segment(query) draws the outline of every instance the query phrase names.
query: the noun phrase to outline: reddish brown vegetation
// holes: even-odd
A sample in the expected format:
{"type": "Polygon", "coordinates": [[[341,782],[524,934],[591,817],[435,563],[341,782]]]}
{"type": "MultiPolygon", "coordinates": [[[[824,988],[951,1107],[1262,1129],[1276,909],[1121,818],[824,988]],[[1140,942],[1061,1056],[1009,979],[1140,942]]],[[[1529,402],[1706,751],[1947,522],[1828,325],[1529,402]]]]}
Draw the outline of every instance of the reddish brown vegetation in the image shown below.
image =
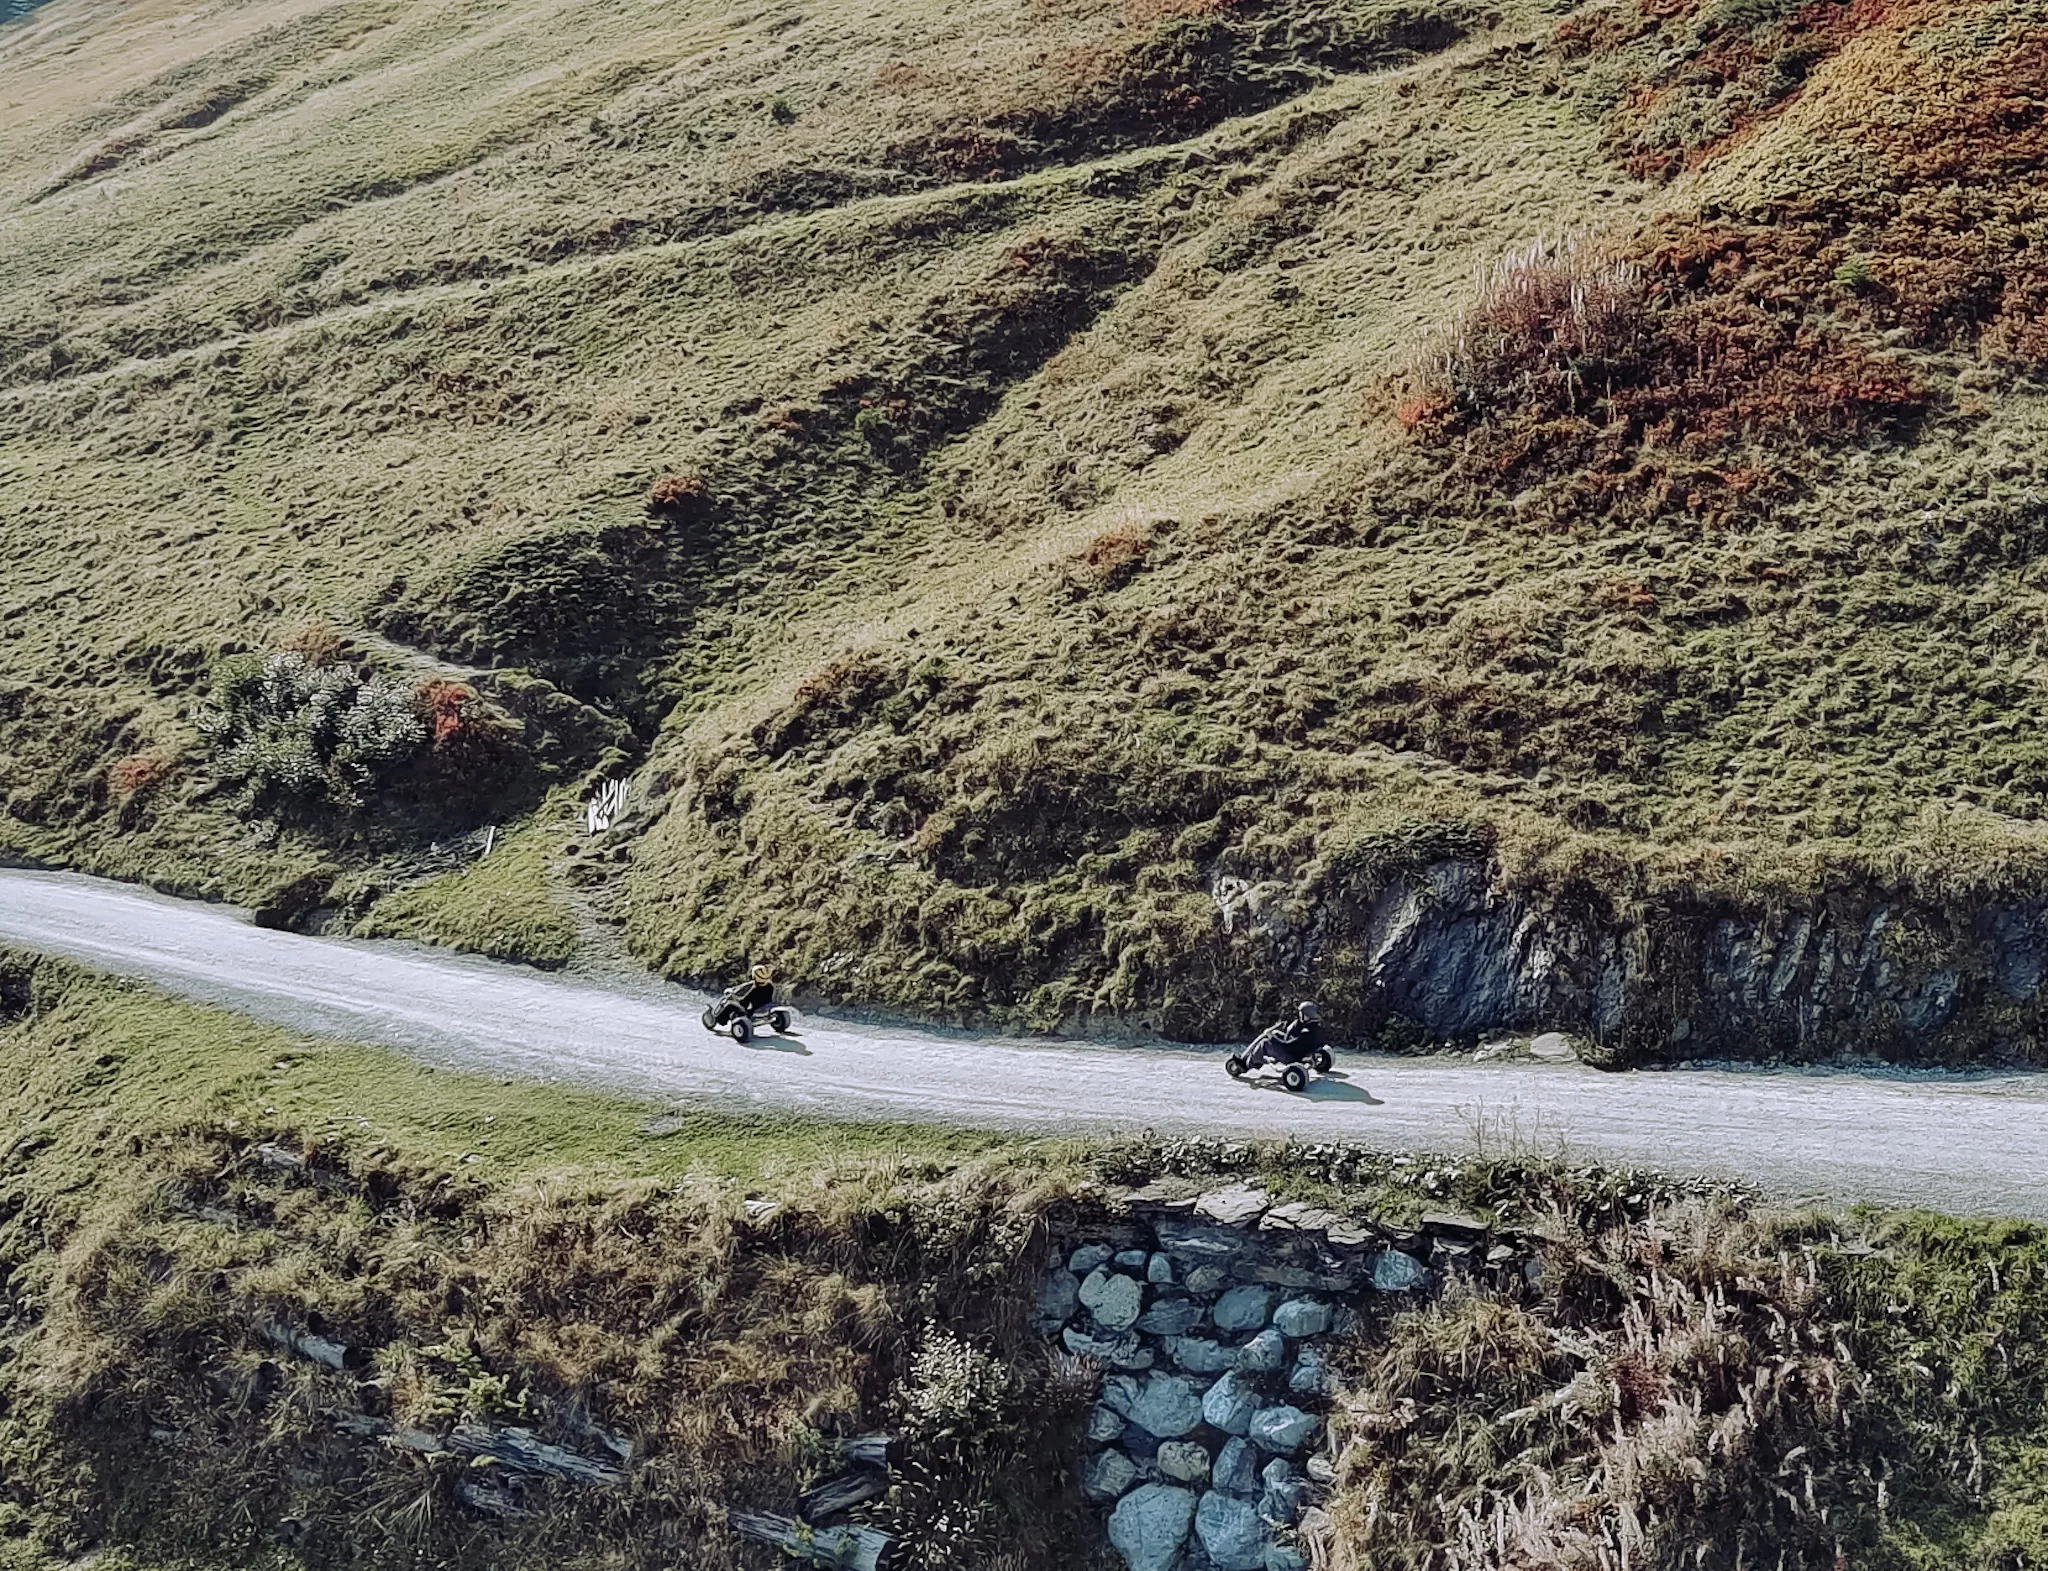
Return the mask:
{"type": "Polygon", "coordinates": [[[176,768],[177,760],[174,754],[164,749],[155,749],[122,758],[110,766],[108,777],[110,787],[117,798],[126,801],[138,799],[161,784],[176,768]]]}
{"type": "Polygon", "coordinates": [[[650,491],[647,504],[649,514],[675,514],[686,510],[703,500],[707,494],[706,483],[700,474],[694,472],[667,473],[656,480],[650,491]]]}
{"type": "Polygon", "coordinates": [[[1131,579],[1143,563],[1156,537],[1154,527],[1146,521],[1132,520],[1116,525],[1095,538],[1080,555],[1082,562],[1103,587],[1119,588],[1131,579]]]}

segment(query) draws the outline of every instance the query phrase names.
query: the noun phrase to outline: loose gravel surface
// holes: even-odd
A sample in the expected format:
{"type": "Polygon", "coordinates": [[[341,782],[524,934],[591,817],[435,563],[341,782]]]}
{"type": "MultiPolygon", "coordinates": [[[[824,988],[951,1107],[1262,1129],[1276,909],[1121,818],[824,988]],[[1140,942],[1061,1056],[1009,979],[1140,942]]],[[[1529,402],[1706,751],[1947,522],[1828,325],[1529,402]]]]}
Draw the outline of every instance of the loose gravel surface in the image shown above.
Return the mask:
{"type": "Polygon", "coordinates": [[[804,1018],[790,1037],[764,1036],[745,1049],[700,1027],[704,995],[652,981],[570,979],[407,945],[292,935],[254,928],[245,913],[71,875],[0,869],[0,942],[58,955],[282,1026],[398,1048],[439,1065],[600,1087],[669,1104],[920,1120],[1028,1131],[1139,1130],[1350,1141],[1385,1148],[1467,1151],[1480,1139],[1611,1163],[1735,1177],[1778,1195],[1921,1205],[1952,1212],[2048,1218],[2048,1076],[1710,1068],[1604,1074],[1574,1063],[1483,1063],[1341,1054],[1335,1071],[1299,1095],[1225,1077],[1221,1049],[1008,1038],[804,1018]]]}

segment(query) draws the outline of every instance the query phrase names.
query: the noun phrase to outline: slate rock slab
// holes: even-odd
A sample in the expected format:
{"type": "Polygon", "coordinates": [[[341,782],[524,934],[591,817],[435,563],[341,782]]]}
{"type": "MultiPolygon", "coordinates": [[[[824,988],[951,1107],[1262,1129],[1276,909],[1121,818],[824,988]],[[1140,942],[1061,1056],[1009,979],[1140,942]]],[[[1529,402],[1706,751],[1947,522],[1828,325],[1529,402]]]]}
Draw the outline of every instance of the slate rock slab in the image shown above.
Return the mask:
{"type": "Polygon", "coordinates": [[[1245,1285],[1231,1289],[1218,1299],[1212,1310],[1213,1323],[1222,1331],[1253,1331],[1265,1325],[1274,1294],[1263,1286],[1245,1285]]]}
{"type": "Polygon", "coordinates": [[[1195,1533],[1217,1571],[1264,1571],[1268,1532],[1253,1506],[1239,1499],[1213,1490],[1203,1494],[1195,1515],[1195,1533]]]}
{"type": "Polygon", "coordinates": [[[1078,1291],[1079,1302],[1090,1310],[1099,1324],[1112,1331],[1123,1331],[1133,1326],[1141,1313],[1143,1288],[1135,1278],[1098,1267],[1082,1282],[1078,1291]]]}
{"type": "Polygon", "coordinates": [[[1130,1376],[1112,1376],[1103,1383],[1102,1402],[1152,1435],[1167,1439],[1185,1435],[1203,1421],[1204,1400],[1184,1377],[1154,1372],[1141,1379],[1130,1376]]]}
{"type": "Polygon", "coordinates": [[[1261,1408],[1261,1399],[1256,1388],[1246,1376],[1234,1371],[1222,1376],[1202,1400],[1201,1418],[1217,1429],[1232,1435],[1247,1434],[1253,1416],[1261,1408]]]}
{"type": "Polygon", "coordinates": [[[1108,1535],[1112,1546],[1122,1553],[1131,1571],[1173,1571],[1196,1515],[1196,1497],[1190,1490],[1161,1484],[1147,1484],[1122,1497],[1110,1517],[1108,1535]]]}

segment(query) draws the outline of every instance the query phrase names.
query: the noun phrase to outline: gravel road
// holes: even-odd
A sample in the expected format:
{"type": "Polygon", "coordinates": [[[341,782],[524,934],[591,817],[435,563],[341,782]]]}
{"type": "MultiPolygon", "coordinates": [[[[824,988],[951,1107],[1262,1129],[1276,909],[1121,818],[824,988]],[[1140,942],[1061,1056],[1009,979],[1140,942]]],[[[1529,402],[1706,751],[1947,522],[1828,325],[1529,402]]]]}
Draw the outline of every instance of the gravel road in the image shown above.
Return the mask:
{"type": "Polygon", "coordinates": [[[1575,1064],[1487,1063],[1342,1054],[1335,1073],[1300,1095],[1227,1080],[1218,1050],[976,1036],[807,1018],[792,1039],[765,1038],[745,1050],[700,1029],[701,994],[652,982],[593,983],[406,945],[289,935],[255,928],[242,912],[71,875],[0,869],[0,943],[52,953],[289,1028],[398,1048],[437,1064],[600,1087],[667,1103],[923,1120],[1022,1130],[1199,1132],[1351,1141],[1377,1147],[1461,1152],[1482,1137],[1604,1161],[1734,1177],[1781,1195],[1924,1205],[1953,1212],[2048,1217],[2048,1076],[1704,1068],[1603,1074],[1575,1064]]]}

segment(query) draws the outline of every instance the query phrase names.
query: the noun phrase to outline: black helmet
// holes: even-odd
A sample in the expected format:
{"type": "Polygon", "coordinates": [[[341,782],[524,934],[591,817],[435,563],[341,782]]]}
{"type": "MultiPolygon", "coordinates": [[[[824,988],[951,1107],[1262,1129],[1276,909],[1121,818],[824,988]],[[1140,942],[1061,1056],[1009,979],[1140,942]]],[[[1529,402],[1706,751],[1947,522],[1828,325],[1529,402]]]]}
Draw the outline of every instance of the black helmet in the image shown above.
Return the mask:
{"type": "Polygon", "coordinates": [[[1303,1002],[1298,1005],[1298,1017],[1304,1021],[1315,1021],[1319,1019],[1318,1006],[1312,1002],[1303,1002]]]}

